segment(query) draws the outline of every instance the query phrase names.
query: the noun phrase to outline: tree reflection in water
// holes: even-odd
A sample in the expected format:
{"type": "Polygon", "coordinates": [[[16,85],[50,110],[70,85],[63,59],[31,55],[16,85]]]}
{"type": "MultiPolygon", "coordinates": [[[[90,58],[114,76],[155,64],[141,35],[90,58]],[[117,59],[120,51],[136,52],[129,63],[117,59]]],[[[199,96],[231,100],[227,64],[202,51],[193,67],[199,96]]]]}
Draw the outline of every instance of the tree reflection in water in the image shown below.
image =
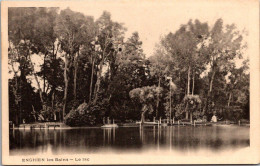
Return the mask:
{"type": "Polygon", "coordinates": [[[116,134],[115,136],[116,130],[116,128],[105,128],[101,129],[103,130],[103,146],[109,146],[115,144],[115,140],[116,134]]]}
{"type": "Polygon", "coordinates": [[[207,149],[216,152],[227,149],[235,149],[249,146],[249,127],[229,126],[195,126],[197,127],[189,126],[142,126],[138,127],[130,127],[108,128],[104,129],[98,128],[63,129],[49,130],[41,129],[29,130],[24,129],[16,130],[10,130],[10,155],[23,154],[29,154],[46,153],[50,151],[54,154],[66,153],[77,153],[81,154],[88,153],[98,153],[104,151],[113,151],[116,153],[129,152],[138,150],[144,152],[147,150],[154,150],[159,151],[163,150],[185,152],[195,150],[207,149]]]}

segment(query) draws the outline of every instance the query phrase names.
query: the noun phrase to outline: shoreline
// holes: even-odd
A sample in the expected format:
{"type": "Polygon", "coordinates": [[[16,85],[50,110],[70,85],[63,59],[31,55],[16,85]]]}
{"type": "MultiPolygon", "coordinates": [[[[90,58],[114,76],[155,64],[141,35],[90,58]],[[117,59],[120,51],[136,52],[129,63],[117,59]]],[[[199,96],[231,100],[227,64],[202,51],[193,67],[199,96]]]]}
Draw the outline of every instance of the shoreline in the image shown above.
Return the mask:
{"type": "Polygon", "coordinates": [[[24,130],[47,130],[66,129],[75,129],[94,128],[98,128],[109,129],[116,128],[121,127],[119,128],[126,127],[131,127],[150,126],[159,126],[163,127],[172,126],[195,126],[193,127],[200,126],[237,126],[250,127],[250,123],[240,123],[242,124],[236,123],[226,123],[225,121],[222,121],[218,122],[213,122],[193,123],[186,123],[188,122],[182,123],[183,122],[179,123],[169,124],[164,123],[160,124],[142,124],[142,125],[139,123],[119,123],[117,127],[105,127],[107,128],[101,127],[104,124],[100,124],[95,126],[78,126],[72,127],[60,122],[56,123],[57,122],[36,123],[26,124],[20,124],[19,126],[15,126],[9,127],[9,130],[17,129],[24,130]]]}

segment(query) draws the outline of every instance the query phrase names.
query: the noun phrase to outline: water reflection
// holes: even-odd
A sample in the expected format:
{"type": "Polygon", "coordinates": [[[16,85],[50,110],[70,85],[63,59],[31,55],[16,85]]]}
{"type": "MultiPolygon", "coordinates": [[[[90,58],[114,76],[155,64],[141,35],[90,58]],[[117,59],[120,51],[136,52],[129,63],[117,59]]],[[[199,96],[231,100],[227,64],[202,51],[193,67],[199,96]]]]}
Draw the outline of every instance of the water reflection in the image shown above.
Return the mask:
{"type": "Polygon", "coordinates": [[[46,153],[50,152],[54,154],[66,153],[96,153],[107,150],[108,151],[114,150],[117,152],[141,151],[145,151],[148,149],[157,150],[164,150],[185,152],[193,150],[208,149],[212,151],[217,151],[227,149],[234,149],[249,146],[249,127],[229,126],[169,126],[165,127],[161,126],[142,126],[138,127],[128,127],[104,129],[98,128],[71,129],[65,130],[44,130],[46,129],[38,130],[10,130],[10,155],[46,153]]]}
{"type": "Polygon", "coordinates": [[[115,136],[116,130],[116,128],[106,128],[102,129],[103,131],[103,146],[108,146],[113,145],[115,144],[115,140],[116,134],[115,136]]]}

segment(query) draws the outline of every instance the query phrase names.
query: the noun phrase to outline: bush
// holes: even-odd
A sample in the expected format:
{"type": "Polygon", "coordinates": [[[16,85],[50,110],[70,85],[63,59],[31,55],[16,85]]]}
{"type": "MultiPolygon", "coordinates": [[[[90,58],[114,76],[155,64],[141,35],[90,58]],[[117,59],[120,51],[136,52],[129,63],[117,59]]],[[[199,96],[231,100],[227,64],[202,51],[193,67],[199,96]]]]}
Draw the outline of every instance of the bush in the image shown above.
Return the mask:
{"type": "Polygon", "coordinates": [[[84,103],[80,105],[79,106],[77,109],[73,109],[66,115],[65,119],[65,123],[70,126],[74,127],[75,126],[92,126],[96,124],[96,117],[93,110],[91,109],[90,108],[88,104],[84,103]]]}
{"type": "Polygon", "coordinates": [[[185,118],[185,110],[184,112],[185,108],[183,103],[179,103],[181,104],[176,104],[174,108],[175,114],[175,118],[178,120],[180,120],[185,118]]]}

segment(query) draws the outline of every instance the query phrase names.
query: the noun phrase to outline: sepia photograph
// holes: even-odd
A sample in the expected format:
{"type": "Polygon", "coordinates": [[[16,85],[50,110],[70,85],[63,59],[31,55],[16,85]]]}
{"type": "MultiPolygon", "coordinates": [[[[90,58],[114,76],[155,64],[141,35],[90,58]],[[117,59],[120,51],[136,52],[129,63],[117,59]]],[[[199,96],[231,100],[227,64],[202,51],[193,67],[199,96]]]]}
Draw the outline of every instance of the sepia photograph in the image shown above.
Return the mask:
{"type": "Polygon", "coordinates": [[[148,0],[134,1],[126,0],[96,1],[86,0],[84,1],[26,1],[6,1],[1,3],[2,36],[2,88],[2,160],[4,165],[15,164],[23,165],[72,164],[197,164],[255,164],[259,163],[259,49],[259,1],[242,1],[238,0],[216,1],[212,0],[184,1],[158,1],[148,0]]]}

